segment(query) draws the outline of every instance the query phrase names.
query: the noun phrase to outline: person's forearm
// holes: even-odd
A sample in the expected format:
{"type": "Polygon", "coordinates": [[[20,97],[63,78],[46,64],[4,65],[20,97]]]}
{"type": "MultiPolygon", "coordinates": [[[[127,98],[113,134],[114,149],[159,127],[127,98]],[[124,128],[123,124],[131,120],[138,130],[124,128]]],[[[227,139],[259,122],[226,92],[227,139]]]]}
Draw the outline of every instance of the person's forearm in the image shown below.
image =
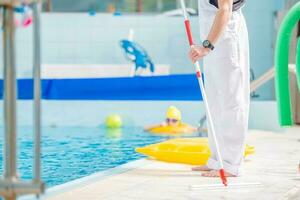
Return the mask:
{"type": "MultiPolygon", "coordinates": [[[[218,0],[218,11],[216,15],[212,26],[209,34],[207,37],[202,39],[208,40],[214,47],[220,37],[223,33],[227,25],[230,20],[232,13],[233,0],[218,0]]],[[[203,45],[196,46],[192,46],[190,51],[189,53],[189,57],[194,64],[197,60],[201,59],[209,54],[213,48],[205,45],[205,43],[203,43],[203,45]]]]}
{"type": "Polygon", "coordinates": [[[211,28],[210,32],[207,38],[214,46],[224,31],[230,19],[232,12],[232,7],[227,6],[229,7],[220,8],[217,13],[213,24],[211,28]]]}

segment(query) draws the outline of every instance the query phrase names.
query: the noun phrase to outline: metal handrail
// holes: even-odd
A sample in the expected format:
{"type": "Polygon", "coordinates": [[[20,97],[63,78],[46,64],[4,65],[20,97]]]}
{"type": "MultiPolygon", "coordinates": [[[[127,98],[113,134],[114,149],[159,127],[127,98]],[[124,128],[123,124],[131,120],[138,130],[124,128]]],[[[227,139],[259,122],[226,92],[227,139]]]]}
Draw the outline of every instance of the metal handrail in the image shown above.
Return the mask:
{"type": "Polygon", "coordinates": [[[15,35],[14,18],[14,12],[12,8],[8,7],[4,7],[3,12],[3,38],[4,60],[4,130],[5,134],[4,153],[4,176],[5,180],[10,181],[16,178],[16,156],[17,158],[16,147],[17,146],[16,139],[17,135],[16,130],[16,81],[15,58],[15,40],[14,33],[15,35]]]}
{"type": "MultiPolygon", "coordinates": [[[[273,67],[265,73],[259,78],[251,82],[250,91],[253,92],[260,88],[262,86],[267,82],[275,77],[275,68],[273,67]]],[[[295,72],[295,66],[294,64],[290,64],[289,67],[289,72],[295,72]]]]}
{"type": "Polygon", "coordinates": [[[14,198],[18,195],[18,196],[22,195],[35,194],[39,194],[44,190],[43,185],[34,181],[25,181],[15,180],[11,181],[5,180],[1,180],[0,183],[0,195],[10,200],[14,198]]]}
{"type": "Polygon", "coordinates": [[[14,200],[19,196],[27,194],[34,194],[38,195],[44,192],[45,187],[41,180],[41,169],[40,165],[41,149],[41,108],[40,104],[41,100],[41,75],[40,42],[40,1],[38,0],[31,1],[30,5],[33,10],[33,22],[34,64],[33,77],[34,75],[34,174],[34,178],[30,181],[21,181],[17,175],[17,129],[16,112],[17,92],[15,58],[15,36],[14,13],[14,8],[22,1],[16,0],[0,0],[0,6],[3,7],[3,36],[4,70],[4,127],[5,131],[4,150],[4,180],[0,180],[0,195],[4,197],[7,200],[14,200]]]}
{"type": "Polygon", "coordinates": [[[41,169],[40,164],[41,166],[41,159],[40,161],[41,153],[41,147],[40,143],[41,139],[41,50],[40,45],[41,47],[40,40],[40,15],[41,5],[37,3],[36,3],[32,5],[33,11],[33,35],[34,51],[33,56],[34,64],[33,68],[34,68],[33,72],[34,82],[34,134],[35,142],[34,153],[35,157],[34,162],[34,178],[35,182],[39,183],[41,181],[40,179],[41,175],[40,173],[41,169]]]}

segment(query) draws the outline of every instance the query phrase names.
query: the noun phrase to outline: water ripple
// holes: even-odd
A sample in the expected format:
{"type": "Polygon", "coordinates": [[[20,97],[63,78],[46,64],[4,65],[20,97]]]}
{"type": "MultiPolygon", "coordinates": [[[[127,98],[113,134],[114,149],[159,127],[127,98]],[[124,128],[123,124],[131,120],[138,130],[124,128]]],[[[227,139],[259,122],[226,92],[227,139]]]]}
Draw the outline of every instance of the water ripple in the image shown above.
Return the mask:
{"type": "MultiPolygon", "coordinates": [[[[143,133],[142,128],[135,127],[129,128],[123,128],[122,131],[107,131],[103,128],[91,128],[69,127],[58,127],[54,128],[43,128],[42,147],[42,177],[48,186],[52,186],[60,184],[79,178],[123,164],[136,159],[143,158],[133,150],[137,147],[158,142],[166,138],[143,133]]],[[[32,135],[31,128],[27,127],[19,127],[18,150],[18,163],[19,173],[22,179],[32,179],[33,148],[32,135]]],[[[0,162],[2,162],[3,157],[2,153],[3,137],[0,137],[0,162]]],[[[0,166],[0,174],[3,171],[2,166],[0,166]]],[[[0,133],[3,135],[3,131],[0,133]]]]}

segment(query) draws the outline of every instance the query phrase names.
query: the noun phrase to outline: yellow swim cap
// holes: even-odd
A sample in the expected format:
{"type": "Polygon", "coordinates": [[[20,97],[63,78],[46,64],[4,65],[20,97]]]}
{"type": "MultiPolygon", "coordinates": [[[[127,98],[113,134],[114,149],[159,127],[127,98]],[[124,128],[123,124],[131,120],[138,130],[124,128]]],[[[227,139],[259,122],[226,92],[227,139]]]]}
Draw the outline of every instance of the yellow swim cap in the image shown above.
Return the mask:
{"type": "Polygon", "coordinates": [[[177,108],[175,106],[171,106],[167,109],[166,118],[173,119],[175,119],[179,121],[181,121],[181,111],[177,108]]]}

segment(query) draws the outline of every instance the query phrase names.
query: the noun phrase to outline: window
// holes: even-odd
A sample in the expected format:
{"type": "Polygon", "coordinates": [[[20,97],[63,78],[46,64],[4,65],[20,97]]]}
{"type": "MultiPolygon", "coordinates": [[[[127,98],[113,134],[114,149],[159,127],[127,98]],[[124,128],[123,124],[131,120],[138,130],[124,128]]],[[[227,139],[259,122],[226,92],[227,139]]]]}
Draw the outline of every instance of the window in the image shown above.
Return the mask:
{"type": "MultiPolygon", "coordinates": [[[[180,4],[180,0],[44,0],[44,10],[48,11],[59,12],[86,12],[90,11],[101,12],[123,12],[127,13],[134,12],[146,12],[150,13],[161,12],[175,9],[179,8],[180,4]]],[[[197,0],[186,0],[188,6],[193,8],[197,8],[197,0]]]]}

